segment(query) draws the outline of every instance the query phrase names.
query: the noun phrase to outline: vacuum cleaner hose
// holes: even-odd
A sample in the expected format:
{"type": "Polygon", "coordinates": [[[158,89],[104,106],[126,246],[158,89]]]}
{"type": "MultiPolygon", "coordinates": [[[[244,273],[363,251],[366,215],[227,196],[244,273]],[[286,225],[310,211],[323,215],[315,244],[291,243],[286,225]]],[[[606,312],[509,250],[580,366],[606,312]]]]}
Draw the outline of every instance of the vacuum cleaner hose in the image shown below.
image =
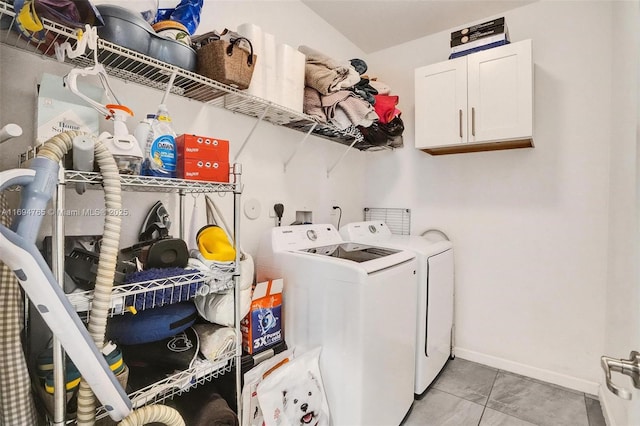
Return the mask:
{"type": "MultiPolygon", "coordinates": [[[[120,237],[122,204],[120,178],[117,165],[112,155],[100,140],[96,140],[94,155],[102,176],[105,195],[105,220],[96,281],[91,310],[90,309],[88,330],[99,350],[103,350],[108,315],[111,302],[111,295],[115,273],[120,237]]],[[[60,134],[48,140],[39,152],[37,157],[44,157],[56,162],[61,161],[66,153],[70,151],[75,137],[85,134],[75,131],[69,131],[60,134]]],[[[138,415],[136,410],[120,424],[129,425],[144,425],[138,421],[152,418],[171,426],[183,426],[184,423],[177,412],[167,415],[168,407],[157,405],[145,407],[143,414],[138,415]]],[[[87,383],[82,379],[78,392],[77,415],[77,425],[82,426],[95,424],[96,403],[94,395],[87,383]]]]}
{"type": "Polygon", "coordinates": [[[137,410],[120,422],[118,426],[132,426],[143,425],[148,423],[159,422],[173,426],[185,426],[185,422],[177,411],[171,407],[160,405],[152,405],[143,407],[137,410]]]}

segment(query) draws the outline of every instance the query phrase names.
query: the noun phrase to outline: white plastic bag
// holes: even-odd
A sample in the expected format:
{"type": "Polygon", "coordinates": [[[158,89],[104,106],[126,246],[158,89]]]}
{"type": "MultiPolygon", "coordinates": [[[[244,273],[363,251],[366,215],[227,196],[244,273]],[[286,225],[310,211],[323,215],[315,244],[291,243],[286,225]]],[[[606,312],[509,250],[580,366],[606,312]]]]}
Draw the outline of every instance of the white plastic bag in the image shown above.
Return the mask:
{"type": "Polygon", "coordinates": [[[290,361],[294,358],[294,349],[288,349],[264,361],[245,373],[244,378],[244,385],[242,391],[242,405],[243,411],[242,422],[242,426],[263,426],[264,422],[257,395],[257,388],[264,378],[274,371],[290,361]]]}
{"type": "Polygon", "coordinates": [[[330,413],[319,367],[320,346],[300,355],[275,371],[258,384],[257,389],[258,400],[264,416],[265,426],[298,426],[302,425],[317,426],[330,426],[330,413]]]}
{"type": "MultiPolygon", "coordinates": [[[[240,273],[240,288],[244,289],[252,286],[255,272],[255,267],[253,259],[251,255],[240,248],[240,263],[239,267],[240,273]]],[[[211,197],[207,195],[205,198],[207,217],[208,223],[218,224],[225,232],[230,241],[234,241],[234,236],[231,235],[231,229],[228,225],[217,206],[211,197]]]]}
{"type": "MultiPolygon", "coordinates": [[[[235,319],[234,314],[234,289],[218,293],[212,293],[205,295],[198,295],[193,299],[200,316],[213,323],[228,326],[234,326],[235,319]]],[[[240,318],[244,318],[250,309],[251,301],[252,287],[255,269],[253,258],[247,253],[241,250],[241,258],[239,266],[240,277],[239,284],[241,290],[240,295],[240,318]]],[[[205,196],[208,223],[218,224],[226,233],[230,241],[233,241],[230,234],[230,229],[214,202],[209,196],[205,196]]]]}
{"type": "MultiPolygon", "coordinates": [[[[235,322],[234,309],[235,309],[234,288],[226,291],[218,293],[212,293],[204,296],[198,295],[193,298],[198,314],[208,321],[217,324],[225,326],[233,327],[235,322]]],[[[250,310],[252,289],[250,288],[240,290],[240,317],[244,318],[250,310]]]]}

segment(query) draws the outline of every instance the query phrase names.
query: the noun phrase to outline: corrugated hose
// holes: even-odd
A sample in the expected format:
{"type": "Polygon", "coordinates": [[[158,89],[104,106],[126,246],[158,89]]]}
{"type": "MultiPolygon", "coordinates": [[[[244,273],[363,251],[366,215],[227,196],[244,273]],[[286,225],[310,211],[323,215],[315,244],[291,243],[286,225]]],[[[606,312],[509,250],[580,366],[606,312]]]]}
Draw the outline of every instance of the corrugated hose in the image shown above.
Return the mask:
{"type": "MultiPolygon", "coordinates": [[[[105,219],[103,237],[100,251],[98,269],[92,305],[89,316],[88,330],[99,350],[103,350],[108,315],[111,302],[111,295],[115,273],[120,236],[121,224],[121,189],[120,178],[115,160],[99,138],[95,144],[94,155],[102,176],[105,196],[105,219]]],[[[161,405],[153,405],[144,407],[133,412],[118,425],[125,426],[143,425],[152,422],[161,422],[169,426],[184,426],[185,424],[178,412],[172,408],[161,405]]],[[[66,153],[70,151],[75,137],[85,135],[81,132],[67,131],[48,140],[38,153],[38,157],[47,158],[57,163],[61,161],[66,153]]],[[[78,392],[77,415],[77,426],[95,425],[96,404],[94,395],[86,381],[82,379],[78,392]]]]}

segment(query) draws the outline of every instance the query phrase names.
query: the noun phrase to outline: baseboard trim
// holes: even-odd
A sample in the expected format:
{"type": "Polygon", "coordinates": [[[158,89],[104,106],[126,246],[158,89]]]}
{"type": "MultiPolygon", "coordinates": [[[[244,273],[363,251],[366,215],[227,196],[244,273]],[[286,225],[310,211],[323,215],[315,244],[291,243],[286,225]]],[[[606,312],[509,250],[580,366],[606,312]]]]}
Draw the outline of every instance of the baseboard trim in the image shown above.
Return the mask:
{"type": "MultiPolygon", "coordinates": [[[[577,391],[599,396],[599,392],[600,384],[593,382],[535,367],[515,362],[505,359],[458,347],[455,347],[455,353],[456,357],[475,362],[499,369],[529,377],[568,388],[577,391]]],[[[609,424],[607,426],[615,426],[609,424]]]]}

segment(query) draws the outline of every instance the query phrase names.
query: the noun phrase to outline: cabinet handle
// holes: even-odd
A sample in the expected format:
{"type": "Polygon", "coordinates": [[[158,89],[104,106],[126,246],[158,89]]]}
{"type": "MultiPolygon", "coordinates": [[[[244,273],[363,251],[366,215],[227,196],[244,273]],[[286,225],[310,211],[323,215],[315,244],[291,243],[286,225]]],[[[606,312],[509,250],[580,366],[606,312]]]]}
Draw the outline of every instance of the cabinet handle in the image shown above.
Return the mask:
{"type": "Polygon", "coordinates": [[[459,111],[459,135],[461,139],[463,137],[462,120],[462,113],[463,113],[461,109],[459,111]]]}
{"type": "Polygon", "coordinates": [[[472,107],[472,136],[476,137],[475,136],[475,109],[476,108],[472,107]]]}

